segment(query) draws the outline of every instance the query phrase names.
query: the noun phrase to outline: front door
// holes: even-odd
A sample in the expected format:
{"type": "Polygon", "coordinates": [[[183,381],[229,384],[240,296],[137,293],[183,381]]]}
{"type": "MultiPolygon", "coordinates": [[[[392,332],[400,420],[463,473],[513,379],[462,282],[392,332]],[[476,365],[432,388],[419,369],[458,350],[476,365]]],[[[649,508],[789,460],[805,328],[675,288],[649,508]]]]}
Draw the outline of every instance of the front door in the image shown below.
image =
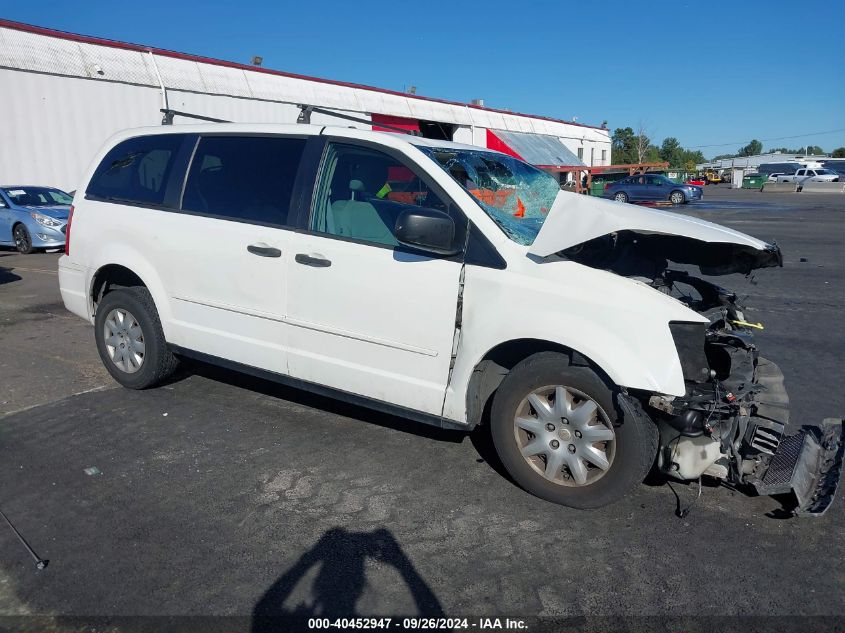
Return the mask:
{"type": "Polygon", "coordinates": [[[434,415],[441,415],[449,371],[462,263],[459,257],[446,258],[427,255],[399,245],[393,235],[397,215],[414,204],[452,213],[459,228],[466,223],[432,184],[408,160],[362,145],[329,143],[325,149],[306,231],[293,233],[287,267],[288,364],[293,377],[434,415]]]}

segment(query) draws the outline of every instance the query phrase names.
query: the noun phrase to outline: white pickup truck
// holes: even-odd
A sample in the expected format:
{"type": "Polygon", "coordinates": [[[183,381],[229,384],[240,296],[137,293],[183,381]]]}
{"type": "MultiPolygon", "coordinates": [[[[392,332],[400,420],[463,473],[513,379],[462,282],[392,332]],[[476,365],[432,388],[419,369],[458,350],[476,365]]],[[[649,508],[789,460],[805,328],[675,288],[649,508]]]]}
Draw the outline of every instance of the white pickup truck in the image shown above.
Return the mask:
{"type": "Polygon", "coordinates": [[[798,170],[793,174],[779,174],[777,177],[777,182],[792,182],[801,184],[808,181],[817,182],[828,182],[839,181],[840,174],[832,170],[821,168],[803,168],[798,170]]]}

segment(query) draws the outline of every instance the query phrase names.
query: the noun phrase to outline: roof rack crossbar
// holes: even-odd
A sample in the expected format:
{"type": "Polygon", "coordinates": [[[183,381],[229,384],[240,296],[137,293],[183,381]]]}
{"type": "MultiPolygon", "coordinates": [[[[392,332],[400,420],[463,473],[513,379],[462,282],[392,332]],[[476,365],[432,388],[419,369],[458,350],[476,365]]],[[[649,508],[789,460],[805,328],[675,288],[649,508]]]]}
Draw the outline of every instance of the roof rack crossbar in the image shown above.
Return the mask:
{"type": "MultiPolygon", "coordinates": [[[[325,114],[329,116],[366,124],[373,125],[372,121],[367,119],[337,112],[311,105],[299,105],[300,113],[297,119],[297,123],[311,124],[311,113],[325,114]]],[[[381,123],[377,127],[408,135],[416,136],[419,134],[414,131],[396,127],[381,123]]]]}
{"type": "Polygon", "coordinates": [[[162,125],[172,125],[173,123],[174,116],[179,116],[217,123],[227,123],[231,121],[196,114],[165,108],[161,108],[160,111],[165,115],[162,119],[162,125]]]}

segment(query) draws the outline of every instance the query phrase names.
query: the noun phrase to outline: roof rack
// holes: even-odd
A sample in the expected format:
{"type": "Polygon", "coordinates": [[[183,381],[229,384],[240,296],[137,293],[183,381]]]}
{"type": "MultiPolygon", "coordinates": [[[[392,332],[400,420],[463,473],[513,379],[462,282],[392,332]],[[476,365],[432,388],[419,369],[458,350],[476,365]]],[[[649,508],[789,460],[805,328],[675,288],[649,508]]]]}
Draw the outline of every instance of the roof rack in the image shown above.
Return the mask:
{"type": "Polygon", "coordinates": [[[160,111],[164,114],[161,125],[172,125],[174,116],[179,116],[217,123],[227,123],[232,121],[230,121],[196,114],[174,110],[167,108],[161,108],[160,111]]]}
{"type": "MultiPolygon", "coordinates": [[[[309,105],[299,105],[300,113],[297,119],[297,123],[311,124],[311,114],[314,113],[322,114],[351,121],[373,125],[372,121],[364,118],[340,113],[317,106],[309,105]]],[[[417,132],[380,123],[379,122],[378,127],[399,133],[415,136],[420,136],[417,132]]]]}
{"type": "MultiPolygon", "coordinates": [[[[298,105],[300,112],[297,118],[297,123],[306,124],[311,124],[311,114],[314,113],[322,114],[351,121],[373,125],[372,121],[364,118],[340,113],[316,106],[310,105],[298,105]]],[[[162,125],[172,125],[175,116],[180,116],[205,121],[217,123],[227,123],[232,121],[166,108],[159,109],[164,115],[162,119],[162,125]]],[[[415,136],[420,136],[419,132],[404,129],[380,123],[377,127],[399,133],[415,136]]]]}

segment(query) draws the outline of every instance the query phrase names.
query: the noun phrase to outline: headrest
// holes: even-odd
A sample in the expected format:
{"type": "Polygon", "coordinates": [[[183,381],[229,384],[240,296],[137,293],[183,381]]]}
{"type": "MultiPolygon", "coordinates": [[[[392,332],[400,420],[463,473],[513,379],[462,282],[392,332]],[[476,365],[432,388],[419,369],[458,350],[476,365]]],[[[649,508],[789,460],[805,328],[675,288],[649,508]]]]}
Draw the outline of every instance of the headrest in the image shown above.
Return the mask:
{"type": "Polygon", "coordinates": [[[354,192],[364,192],[365,190],[364,185],[362,181],[357,179],[352,179],[349,183],[349,189],[354,192]]]}

